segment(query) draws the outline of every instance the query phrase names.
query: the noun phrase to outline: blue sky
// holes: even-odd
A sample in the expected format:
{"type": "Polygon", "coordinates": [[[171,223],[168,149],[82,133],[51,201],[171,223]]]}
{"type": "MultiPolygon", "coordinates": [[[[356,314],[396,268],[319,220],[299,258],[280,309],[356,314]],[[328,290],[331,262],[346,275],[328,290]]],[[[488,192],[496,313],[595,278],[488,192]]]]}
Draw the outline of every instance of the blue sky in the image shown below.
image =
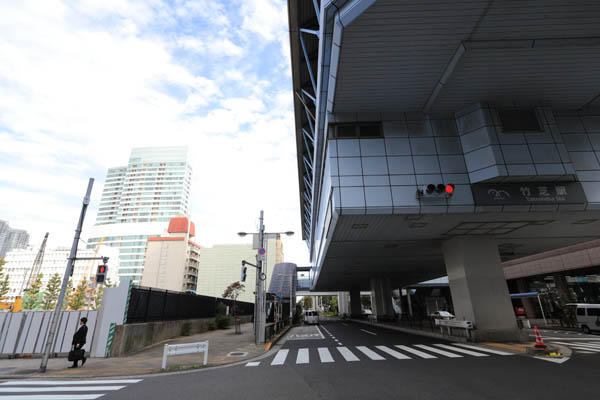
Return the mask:
{"type": "MultiPolygon", "coordinates": [[[[125,165],[132,146],[189,145],[194,173],[191,213],[202,245],[239,241],[234,232],[254,229],[259,209],[265,209],[267,230],[300,230],[286,1],[280,0],[210,1],[46,0],[42,1],[0,2],[0,201],[0,219],[8,219],[13,227],[30,230],[33,244],[40,242],[44,232],[50,231],[50,246],[70,244],[87,178],[97,178],[85,230],[93,223],[107,167],[125,165]]],[[[306,263],[306,247],[298,234],[285,242],[286,261],[306,263]]]]}

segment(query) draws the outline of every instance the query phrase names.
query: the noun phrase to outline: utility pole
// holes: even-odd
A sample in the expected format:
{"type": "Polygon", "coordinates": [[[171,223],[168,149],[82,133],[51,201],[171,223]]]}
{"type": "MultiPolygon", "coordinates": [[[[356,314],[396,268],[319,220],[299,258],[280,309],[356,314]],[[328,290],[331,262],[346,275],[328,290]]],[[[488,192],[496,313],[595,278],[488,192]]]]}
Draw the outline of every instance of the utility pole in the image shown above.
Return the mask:
{"type": "Polygon", "coordinates": [[[84,197],[81,211],[72,246],[66,270],[64,275],[60,293],[55,306],[46,340],[45,348],[39,371],[42,373],[46,372],[49,357],[53,346],[59,319],[62,309],[62,305],[69,279],[72,275],[73,271],[74,263],[77,253],[77,249],[87,208],[90,202],[90,198],[93,185],[94,179],[90,177],[89,181],[85,197],[84,197]]]}
{"type": "MultiPolygon", "coordinates": [[[[264,293],[263,268],[263,255],[257,255],[257,271],[258,315],[257,321],[258,319],[257,329],[258,335],[255,336],[258,338],[258,343],[265,343],[265,302],[264,293]]],[[[259,245],[262,250],[264,247],[264,233],[265,229],[264,224],[264,213],[262,209],[260,212],[259,227],[259,245]]]]}

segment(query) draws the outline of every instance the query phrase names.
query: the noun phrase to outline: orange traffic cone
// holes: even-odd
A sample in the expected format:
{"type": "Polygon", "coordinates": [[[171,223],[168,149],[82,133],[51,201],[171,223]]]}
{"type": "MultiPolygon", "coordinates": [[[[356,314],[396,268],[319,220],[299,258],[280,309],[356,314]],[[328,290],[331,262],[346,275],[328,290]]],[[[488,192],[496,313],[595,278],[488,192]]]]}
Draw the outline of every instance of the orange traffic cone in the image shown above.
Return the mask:
{"type": "Polygon", "coordinates": [[[546,349],[547,347],[547,345],[545,345],[539,332],[537,328],[538,327],[534,325],[534,331],[536,339],[536,343],[534,347],[538,349],[546,349]]]}

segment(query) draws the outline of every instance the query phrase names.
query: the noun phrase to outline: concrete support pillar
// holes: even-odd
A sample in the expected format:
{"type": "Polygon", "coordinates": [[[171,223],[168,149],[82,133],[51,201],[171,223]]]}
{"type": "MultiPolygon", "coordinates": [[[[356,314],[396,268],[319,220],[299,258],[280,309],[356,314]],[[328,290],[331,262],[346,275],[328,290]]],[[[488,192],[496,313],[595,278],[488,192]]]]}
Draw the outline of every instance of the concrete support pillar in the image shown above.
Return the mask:
{"type": "MultiPolygon", "coordinates": [[[[535,306],[534,302],[537,300],[534,298],[529,298],[523,297],[525,298],[521,298],[522,303],[528,318],[537,318],[535,306]]],[[[516,282],[519,293],[523,293],[530,292],[529,288],[525,279],[520,277],[516,282]]]]}
{"type": "Polygon", "coordinates": [[[392,293],[389,278],[371,278],[370,281],[371,291],[372,307],[373,315],[377,316],[378,319],[394,319],[395,315],[392,304],[392,293]]]}
{"type": "Polygon", "coordinates": [[[576,300],[572,293],[571,289],[569,287],[564,273],[554,273],[553,276],[557,293],[560,298],[565,304],[567,303],[576,302],[576,300]]]}
{"type": "Polygon", "coordinates": [[[456,318],[460,320],[468,320],[473,322],[475,326],[472,336],[475,341],[505,341],[520,340],[522,336],[518,328],[510,299],[505,277],[502,270],[500,257],[497,245],[492,237],[480,236],[459,236],[444,242],[442,248],[452,296],[456,318]]]}
{"type": "Polygon", "coordinates": [[[349,313],[349,296],[348,292],[338,292],[338,313],[341,315],[348,315],[349,313]]]}
{"type": "Polygon", "coordinates": [[[350,313],[353,318],[357,318],[361,317],[362,313],[361,308],[361,297],[360,288],[355,288],[350,290],[350,313]]]}
{"type": "Polygon", "coordinates": [[[411,295],[410,288],[408,288],[406,289],[407,293],[407,299],[409,316],[412,317],[413,315],[412,304],[411,299],[411,295]]]}

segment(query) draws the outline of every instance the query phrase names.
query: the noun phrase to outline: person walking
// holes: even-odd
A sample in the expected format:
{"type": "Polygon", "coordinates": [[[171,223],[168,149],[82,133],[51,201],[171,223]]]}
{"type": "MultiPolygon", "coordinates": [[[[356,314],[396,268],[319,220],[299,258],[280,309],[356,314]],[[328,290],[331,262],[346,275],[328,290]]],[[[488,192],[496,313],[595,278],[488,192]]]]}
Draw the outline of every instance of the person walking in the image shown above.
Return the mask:
{"type": "MultiPolygon", "coordinates": [[[[81,365],[83,366],[86,362],[85,351],[82,349],[86,342],[86,338],[88,329],[86,325],[87,321],[87,317],[83,317],[80,321],[80,326],[73,336],[73,342],[72,340],[73,349],[77,354],[82,353],[81,360],[82,361],[81,365]]],[[[77,356],[73,361],[73,365],[68,368],[77,368],[79,359],[77,356]]]]}

